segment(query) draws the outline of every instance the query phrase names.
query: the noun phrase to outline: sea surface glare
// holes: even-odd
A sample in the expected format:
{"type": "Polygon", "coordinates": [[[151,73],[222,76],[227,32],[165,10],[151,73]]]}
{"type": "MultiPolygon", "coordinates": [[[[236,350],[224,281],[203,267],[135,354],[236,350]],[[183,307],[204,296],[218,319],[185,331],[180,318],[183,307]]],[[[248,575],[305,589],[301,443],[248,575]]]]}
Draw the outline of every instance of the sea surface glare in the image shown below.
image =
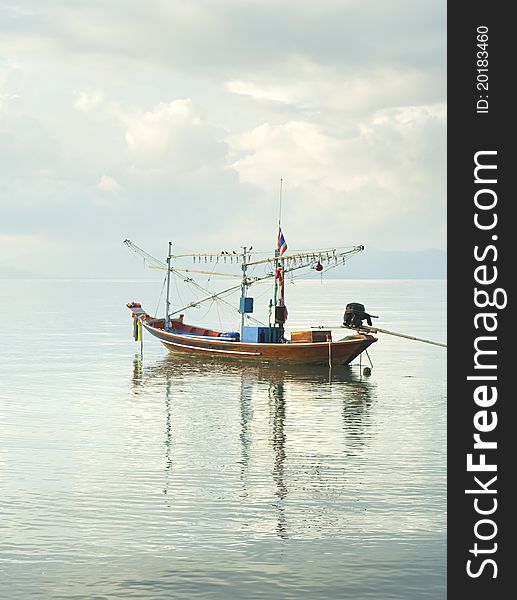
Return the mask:
{"type": "MultiPolygon", "coordinates": [[[[161,599],[265,599],[438,600],[446,598],[446,348],[381,335],[369,351],[374,367],[369,377],[357,366],[338,369],[293,367],[172,355],[148,334],[144,334],[144,355],[131,337],[132,325],[126,302],[136,300],[154,314],[162,281],[52,280],[0,280],[3,310],[0,404],[0,598],[8,600],[118,598],[161,599]]],[[[286,290],[291,329],[323,324],[339,325],[347,302],[363,302],[379,327],[446,342],[446,282],[438,280],[317,280],[295,283],[286,290]]],[[[188,310],[184,321],[237,329],[238,314],[230,326],[216,310],[188,310]]],[[[256,305],[267,305],[269,296],[256,294],[256,305]]],[[[334,332],[334,340],[348,334],[343,330],[334,332]]],[[[370,366],[364,354],[361,367],[370,366]]]]}

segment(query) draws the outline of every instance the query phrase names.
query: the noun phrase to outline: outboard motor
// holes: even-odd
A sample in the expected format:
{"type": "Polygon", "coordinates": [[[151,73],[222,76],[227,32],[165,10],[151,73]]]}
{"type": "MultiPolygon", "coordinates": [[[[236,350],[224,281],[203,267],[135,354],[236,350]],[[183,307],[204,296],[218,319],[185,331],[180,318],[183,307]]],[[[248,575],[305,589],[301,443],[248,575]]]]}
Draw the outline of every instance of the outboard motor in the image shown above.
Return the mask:
{"type": "Polygon", "coordinates": [[[364,305],[359,303],[354,302],[346,305],[344,316],[343,325],[354,328],[361,328],[363,320],[366,320],[369,326],[372,326],[372,318],[377,318],[376,316],[368,314],[365,310],[364,305]]]}

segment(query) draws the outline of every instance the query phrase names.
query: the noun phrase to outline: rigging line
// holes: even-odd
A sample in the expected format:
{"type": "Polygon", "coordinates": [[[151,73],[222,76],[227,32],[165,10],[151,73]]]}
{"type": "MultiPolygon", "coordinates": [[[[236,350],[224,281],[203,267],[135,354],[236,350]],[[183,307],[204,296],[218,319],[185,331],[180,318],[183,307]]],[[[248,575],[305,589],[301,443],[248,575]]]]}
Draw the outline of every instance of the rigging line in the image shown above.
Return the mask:
{"type": "MultiPolygon", "coordinates": [[[[197,305],[200,303],[215,297],[216,295],[198,284],[191,278],[186,278],[178,271],[171,266],[170,270],[173,274],[180,275],[185,282],[186,283],[190,283],[205,293],[209,294],[209,298],[204,298],[191,303],[184,307],[171,313],[173,315],[186,309],[197,305]]],[[[146,252],[137,246],[128,239],[123,242],[133,253],[147,258],[148,262],[158,265],[167,269],[167,265],[146,252]]],[[[222,291],[218,294],[228,293],[240,288],[240,285],[222,291]]],[[[220,300],[231,306],[233,310],[239,310],[220,298],[220,295],[217,296],[220,300]]]]}
{"type": "MultiPolygon", "coordinates": [[[[222,308],[229,309],[232,313],[240,311],[236,307],[229,302],[217,295],[215,295],[210,298],[212,301],[211,307],[215,301],[217,309],[222,304],[222,308]]],[[[247,319],[259,325],[265,326],[265,324],[259,320],[252,317],[246,314],[247,319]]],[[[235,289],[231,291],[236,291],[235,289]]],[[[193,284],[196,285],[198,284],[193,284]]],[[[207,290],[202,290],[205,291],[207,290]]]]}
{"type": "MultiPolygon", "coordinates": [[[[124,240],[124,242],[127,247],[135,254],[145,258],[148,263],[161,266],[166,268],[166,264],[162,261],[149,254],[128,239],[124,240]]],[[[290,253],[311,255],[313,254],[338,252],[339,251],[349,249],[359,248],[363,249],[362,246],[336,246],[332,248],[319,248],[307,250],[297,250],[295,249],[290,253]]],[[[268,250],[262,251],[258,250],[254,250],[254,254],[264,254],[269,255],[272,253],[268,250]]],[[[201,256],[224,256],[223,254],[215,253],[202,253],[201,256]]],[[[179,255],[174,255],[174,257],[186,257],[195,255],[198,256],[201,254],[189,253],[191,254],[179,255]]]]}
{"type": "MultiPolygon", "coordinates": [[[[284,264],[292,264],[298,260],[308,264],[311,260],[324,259],[323,255],[332,253],[334,249],[328,249],[326,250],[301,252],[286,254],[282,257],[284,264]]],[[[365,248],[361,246],[355,246],[337,253],[336,256],[341,260],[347,256],[352,256],[362,251],[365,248]]],[[[269,257],[267,258],[250,262],[248,266],[253,266],[261,264],[267,264],[276,263],[279,257],[269,257]]]]}
{"type": "MultiPolygon", "coordinates": [[[[191,286],[190,289],[190,293],[194,296],[194,300],[189,304],[191,304],[196,307],[201,299],[203,299],[203,297],[201,293],[193,286],[191,286]]],[[[191,284],[191,282],[186,282],[187,286],[191,284]]]]}
{"type": "Polygon", "coordinates": [[[194,294],[194,296],[199,297],[200,292],[199,291],[194,283],[189,277],[183,279],[183,281],[187,287],[191,288],[190,292],[194,294]]]}
{"type": "Polygon", "coordinates": [[[216,261],[213,266],[213,268],[207,280],[207,284],[209,284],[211,280],[211,278],[215,272],[216,266],[217,268],[218,261],[216,261]]]}
{"type": "Polygon", "coordinates": [[[258,299],[262,298],[267,294],[270,292],[269,288],[265,288],[267,289],[263,289],[263,290],[261,293],[255,294],[254,295],[255,298],[258,299]]]}
{"type": "Polygon", "coordinates": [[[188,277],[185,277],[180,270],[174,268],[174,271],[181,276],[183,282],[188,286],[190,286],[191,289],[194,288],[199,292],[199,290],[206,294],[206,293],[211,294],[210,290],[203,287],[199,284],[192,278],[188,277]]]}
{"type": "MultiPolygon", "coordinates": [[[[215,272],[215,270],[209,271],[194,269],[178,267],[174,267],[176,271],[183,273],[193,273],[205,275],[209,275],[209,279],[213,275],[224,277],[240,278],[241,276],[237,274],[231,273],[225,273],[215,272]]],[[[167,267],[155,266],[150,266],[150,268],[155,269],[167,269],[167,267]]]]}
{"type": "Polygon", "coordinates": [[[155,312],[156,315],[158,315],[158,312],[162,297],[166,282],[167,277],[164,277],[164,279],[160,294],[155,312]]]}
{"type": "MultiPolygon", "coordinates": [[[[228,306],[234,311],[238,311],[238,309],[228,302],[216,294],[212,294],[210,297],[210,299],[219,301],[228,306]]],[[[205,293],[211,294],[211,293],[210,290],[204,288],[192,280],[185,283],[192,285],[190,286],[197,288],[205,293]]],[[[190,303],[189,307],[190,306],[196,306],[197,303],[190,303]]],[[[226,290],[227,293],[231,290],[226,290]]],[[[232,289],[231,291],[236,291],[232,289]]]]}
{"type": "MultiPolygon", "coordinates": [[[[221,296],[235,291],[241,289],[241,285],[233,286],[217,293],[213,293],[203,288],[192,280],[189,282],[209,295],[207,297],[197,300],[175,311],[170,315],[176,314],[191,307],[196,306],[200,303],[208,301],[217,296],[221,299],[221,296]]],[[[304,268],[307,268],[308,264],[302,264],[284,269],[284,273],[287,273],[304,268]]],[[[250,283],[250,285],[257,283],[260,281],[268,280],[275,276],[273,271],[271,273],[250,283]]],[[[357,247],[347,254],[355,254],[360,251],[361,251],[362,247],[357,247]]],[[[175,271],[175,269],[171,267],[171,270],[175,271]]]]}
{"type": "Polygon", "coordinates": [[[259,325],[263,326],[267,326],[265,323],[255,318],[248,315],[246,315],[247,320],[259,325]]]}
{"type": "MultiPolygon", "coordinates": [[[[312,272],[308,273],[308,276],[313,276],[321,275],[332,269],[343,266],[342,261],[337,264],[330,264],[326,267],[325,267],[323,271],[319,272],[312,273],[312,272]]],[[[294,275],[291,270],[291,282],[298,281],[303,278],[307,277],[307,275],[301,274],[294,275]]],[[[306,265],[310,272],[314,270],[311,267],[306,265]]]]}
{"type": "Polygon", "coordinates": [[[211,294],[211,291],[207,288],[205,288],[196,282],[191,278],[187,278],[186,280],[185,278],[185,283],[193,288],[195,288],[197,292],[202,291],[200,292],[211,294]]]}
{"type": "Polygon", "coordinates": [[[231,308],[233,312],[239,312],[237,308],[230,303],[223,299],[218,296],[215,296],[214,300],[218,301],[230,308],[231,308]]]}
{"type": "Polygon", "coordinates": [[[139,255],[144,258],[150,263],[157,265],[160,265],[166,268],[166,264],[158,259],[157,259],[137,246],[128,239],[123,242],[135,255],[139,255]]]}
{"type": "MultiPolygon", "coordinates": [[[[221,318],[219,309],[219,305],[216,303],[215,303],[218,319],[219,325],[221,330],[223,330],[223,327],[221,318]]],[[[213,302],[211,306],[214,304],[213,302]]]]}
{"type": "Polygon", "coordinates": [[[184,303],[180,292],[177,279],[174,273],[173,275],[173,279],[177,294],[179,299],[182,305],[184,303]]]}
{"type": "Polygon", "coordinates": [[[235,253],[223,252],[219,253],[208,252],[204,253],[191,253],[185,254],[171,255],[174,259],[194,257],[198,258],[209,257],[213,257],[217,258],[221,257],[234,258],[241,257],[244,255],[241,253],[235,253]]]}
{"type": "MultiPolygon", "coordinates": [[[[218,302],[224,305],[223,308],[231,309],[231,313],[240,311],[234,306],[225,300],[217,296],[215,296],[213,300],[217,303],[218,302]]],[[[263,322],[248,315],[245,315],[246,319],[255,323],[259,325],[266,326],[263,322]]],[[[216,307],[218,307],[218,304],[216,304],[216,307]]]]}
{"type": "Polygon", "coordinates": [[[205,313],[200,317],[198,317],[201,322],[209,313],[212,308],[213,304],[213,302],[212,302],[205,313]]]}
{"type": "Polygon", "coordinates": [[[211,279],[215,271],[215,270],[217,263],[215,263],[212,270],[209,274],[207,279],[206,284],[209,285],[211,281],[211,279]]]}

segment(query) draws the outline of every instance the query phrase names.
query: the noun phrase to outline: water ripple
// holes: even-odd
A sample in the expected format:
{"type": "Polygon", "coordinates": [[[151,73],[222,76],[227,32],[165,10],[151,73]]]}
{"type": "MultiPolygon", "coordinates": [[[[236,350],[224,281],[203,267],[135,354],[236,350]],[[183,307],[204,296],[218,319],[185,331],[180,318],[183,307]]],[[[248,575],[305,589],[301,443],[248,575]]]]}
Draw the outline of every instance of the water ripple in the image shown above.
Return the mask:
{"type": "MultiPolygon", "coordinates": [[[[36,311],[32,330],[8,329],[3,333],[3,387],[0,399],[0,597],[13,598],[273,598],[436,599],[445,598],[445,352],[385,338],[372,348],[373,376],[365,378],[358,367],[343,369],[298,368],[168,356],[162,347],[146,338],[144,358],[133,354],[129,318],[123,309],[126,299],[137,296],[132,282],[89,282],[89,313],[102,315],[101,320],[77,318],[75,300],[86,290],[85,282],[35,283],[45,301],[36,311]]],[[[441,282],[334,282],[325,284],[325,306],[340,306],[345,293],[381,308],[389,321],[418,336],[443,338],[435,323],[444,323],[444,288],[441,282]],[[413,302],[411,311],[400,309],[400,293],[413,302]]],[[[297,285],[289,309],[303,322],[311,319],[321,305],[320,287],[297,285]]],[[[12,310],[28,314],[25,284],[11,283],[12,310]]]]}

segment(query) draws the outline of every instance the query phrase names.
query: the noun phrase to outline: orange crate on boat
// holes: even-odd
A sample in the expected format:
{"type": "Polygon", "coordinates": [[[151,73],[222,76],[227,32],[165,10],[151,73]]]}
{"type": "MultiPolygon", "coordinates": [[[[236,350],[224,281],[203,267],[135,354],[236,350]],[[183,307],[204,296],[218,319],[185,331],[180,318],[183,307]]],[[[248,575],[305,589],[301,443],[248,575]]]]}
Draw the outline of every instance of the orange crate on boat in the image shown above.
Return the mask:
{"type": "Polygon", "coordinates": [[[330,330],[310,330],[308,331],[295,331],[291,332],[291,343],[304,343],[325,342],[332,341],[332,335],[330,330]]]}

